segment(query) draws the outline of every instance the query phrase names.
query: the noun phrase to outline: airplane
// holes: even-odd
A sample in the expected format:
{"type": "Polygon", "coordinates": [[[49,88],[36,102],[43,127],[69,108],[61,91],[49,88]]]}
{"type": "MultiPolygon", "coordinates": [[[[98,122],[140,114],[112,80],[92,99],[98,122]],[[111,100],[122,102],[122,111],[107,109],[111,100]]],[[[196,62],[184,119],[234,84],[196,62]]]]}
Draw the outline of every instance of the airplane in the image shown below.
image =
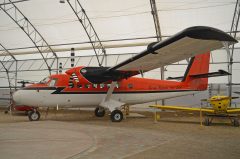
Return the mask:
{"type": "Polygon", "coordinates": [[[169,106],[163,105],[165,106],[157,105],[152,105],[149,107],[154,108],[155,108],[163,110],[173,110],[190,111],[195,112],[195,111],[199,112],[203,112],[207,113],[205,119],[204,123],[207,127],[208,126],[212,123],[213,117],[222,117],[229,118],[233,124],[233,126],[239,127],[239,122],[237,117],[237,113],[240,113],[240,108],[231,108],[230,104],[232,99],[240,98],[238,97],[234,97],[215,95],[217,96],[213,96],[209,99],[203,99],[201,100],[210,103],[211,107],[201,108],[196,108],[180,106],[169,106]],[[210,116],[210,120],[209,118],[210,116]]]}
{"type": "Polygon", "coordinates": [[[234,38],[220,30],[214,28],[203,26],[196,26],[188,28],[161,42],[155,42],[148,45],[147,49],[132,57],[112,67],[91,67],[81,66],[72,68],[68,70],[63,74],[57,74],[49,76],[37,84],[33,84],[16,91],[13,95],[13,100],[20,105],[34,106],[36,108],[28,116],[30,121],[36,121],[40,119],[40,114],[37,108],[40,107],[72,106],[77,107],[95,107],[95,115],[98,117],[103,117],[106,109],[110,111],[110,118],[112,122],[120,122],[123,118],[123,114],[121,110],[123,106],[144,103],[183,95],[192,94],[195,92],[206,90],[208,85],[208,79],[210,51],[212,51],[238,42],[234,38]],[[133,76],[177,62],[190,58],[189,64],[182,81],[175,81],[161,80],[133,77],[133,76]]]}

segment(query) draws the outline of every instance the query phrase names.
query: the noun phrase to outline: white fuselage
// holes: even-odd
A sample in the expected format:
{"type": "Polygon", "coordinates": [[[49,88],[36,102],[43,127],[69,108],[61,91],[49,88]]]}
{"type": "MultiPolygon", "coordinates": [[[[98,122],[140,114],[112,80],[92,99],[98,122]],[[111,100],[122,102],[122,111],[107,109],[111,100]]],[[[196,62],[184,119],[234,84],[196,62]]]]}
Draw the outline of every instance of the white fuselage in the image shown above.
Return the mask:
{"type": "MultiPolygon", "coordinates": [[[[85,94],[53,94],[51,93],[55,90],[20,90],[16,92],[15,92],[13,96],[15,102],[19,105],[23,105],[39,107],[52,107],[61,106],[82,107],[95,107],[99,106],[99,105],[105,97],[107,93],[96,94],[89,92],[85,94]]],[[[144,103],[163,99],[186,95],[195,93],[195,91],[180,91],[182,92],[174,91],[170,91],[169,92],[165,92],[143,93],[113,93],[112,97],[110,97],[114,100],[119,101],[123,103],[130,104],[130,105],[144,103]]]]}

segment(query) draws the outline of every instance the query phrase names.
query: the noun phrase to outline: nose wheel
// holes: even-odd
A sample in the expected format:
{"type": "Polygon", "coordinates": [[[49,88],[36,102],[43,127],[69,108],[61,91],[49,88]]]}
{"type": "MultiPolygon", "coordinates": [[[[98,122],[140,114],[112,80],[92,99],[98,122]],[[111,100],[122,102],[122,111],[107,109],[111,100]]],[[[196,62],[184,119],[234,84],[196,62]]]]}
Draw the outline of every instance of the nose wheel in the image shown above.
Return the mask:
{"type": "Polygon", "coordinates": [[[123,113],[119,110],[115,110],[111,112],[111,121],[114,122],[121,122],[123,118],[123,113]]]}
{"type": "Polygon", "coordinates": [[[95,116],[98,117],[103,117],[105,115],[105,111],[104,108],[98,107],[95,109],[95,116]]]}
{"type": "Polygon", "coordinates": [[[28,113],[28,117],[30,121],[38,121],[40,118],[40,113],[35,109],[33,110],[28,113]]]}

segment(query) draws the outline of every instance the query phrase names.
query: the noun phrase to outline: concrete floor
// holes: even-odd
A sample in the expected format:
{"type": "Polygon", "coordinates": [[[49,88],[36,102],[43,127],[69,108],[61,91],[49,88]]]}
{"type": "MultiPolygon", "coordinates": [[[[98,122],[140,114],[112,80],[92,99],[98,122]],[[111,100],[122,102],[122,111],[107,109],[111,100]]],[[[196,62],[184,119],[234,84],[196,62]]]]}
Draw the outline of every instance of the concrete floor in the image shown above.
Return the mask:
{"type": "Polygon", "coordinates": [[[195,115],[178,115],[174,114],[162,115],[161,122],[154,123],[150,114],[146,114],[147,118],[129,118],[120,123],[111,123],[108,116],[100,119],[93,116],[92,112],[70,113],[63,113],[53,114],[37,122],[29,122],[25,116],[15,116],[5,115],[1,113],[0,118],[0,159],[26,159],[31,158],[38,159],[71,159],[86,158],[111,159],[122,158],[135,159],[150,158],[177,159],[193,158],[240,159],[240,148],[239,150],[240,141],[239,137],[240,133],[240,128],[233,127],[228,124],[215,124],[209,127],[199,126],[199,118],[195,115]]]}

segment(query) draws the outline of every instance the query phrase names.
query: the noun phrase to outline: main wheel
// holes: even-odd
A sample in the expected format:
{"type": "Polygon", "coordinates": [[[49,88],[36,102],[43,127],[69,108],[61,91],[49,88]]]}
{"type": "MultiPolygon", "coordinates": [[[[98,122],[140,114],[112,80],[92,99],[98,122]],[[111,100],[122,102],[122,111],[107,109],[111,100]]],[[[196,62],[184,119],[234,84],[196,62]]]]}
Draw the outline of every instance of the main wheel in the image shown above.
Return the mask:
{"type": "Polygon", "coordinates": [[[115,110],[111,112],[111,118],[112,122],[118,122],[122,121],[123,117],[123,113],[119,110],[115,110]]]}
{"type": "Polygon", "coordinates": [[[206,117],[205,120],[204,125],[206,126],[210,126],[210,122],[208,117],[206,117]]]}
{"type": "Polygon", "coordinates": [[[40,113],[37,111],[31,111],[28,113],[28,117],[30,121],[38,121],[40,118],[40,113]]]}
{"type": "Polygon", "coordinates": [[[102,109],[99,107],[98,106],[95,110],[95,116],[98,117],[103,117],[105,115],[105,111],[102,107],[102,109]]]}
{"type": "Polygon", "coordinates": [[[237,118],[234,118],[233,121],[233,126],[235,127],[239,127],[239,122],[237,118]]]}

